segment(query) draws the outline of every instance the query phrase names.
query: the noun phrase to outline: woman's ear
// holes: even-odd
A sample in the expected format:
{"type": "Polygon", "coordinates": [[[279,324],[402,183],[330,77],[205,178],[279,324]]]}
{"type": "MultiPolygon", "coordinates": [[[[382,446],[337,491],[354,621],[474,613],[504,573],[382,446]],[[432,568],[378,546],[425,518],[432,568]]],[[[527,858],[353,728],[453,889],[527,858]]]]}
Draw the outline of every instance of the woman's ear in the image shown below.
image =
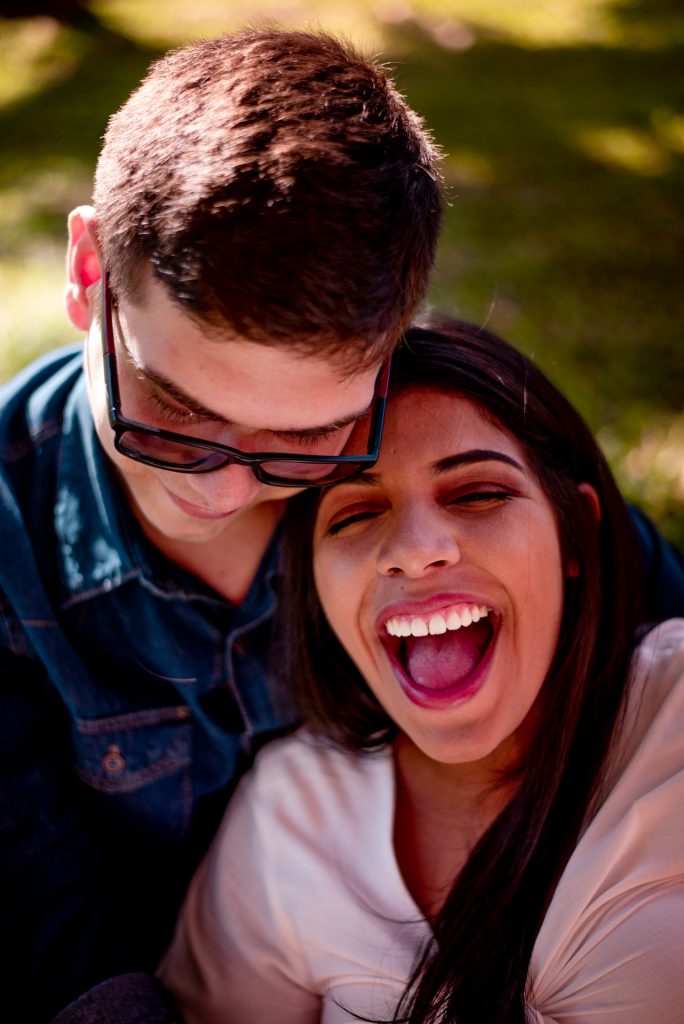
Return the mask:
{"type": "Polygon", "coordinates": [[[65,303],[68,316],[76,328],[85,332],[90,328],[91,308],[88,291],[90,286],[101,279],[101,266],[96,217],[94,209],[88,206],[81,206],[72,211],[68,219],[67,279],[65,293],[65,303]]]}
{"type": "MultiPolygon", "coordinates": [[[[593,485],[584,482],[577,485],[580,492],[587,503],[596,522],[597,526],[601,523],[602,511],[599,497],[593,485]]],[[[569,578],[578,578],[580,571],[579,564],[572,558],[567,561],[565,568],[565,576],[569,578]]]]}
{"type": "Polygon", "coordinates": [[[583,482],[578,485],[578,489],[582,494],[588,503],[596,521],[597,525],[600,524],[602,517],[602,511],[599,497],[595,488],[591,484],[583,482]]]}

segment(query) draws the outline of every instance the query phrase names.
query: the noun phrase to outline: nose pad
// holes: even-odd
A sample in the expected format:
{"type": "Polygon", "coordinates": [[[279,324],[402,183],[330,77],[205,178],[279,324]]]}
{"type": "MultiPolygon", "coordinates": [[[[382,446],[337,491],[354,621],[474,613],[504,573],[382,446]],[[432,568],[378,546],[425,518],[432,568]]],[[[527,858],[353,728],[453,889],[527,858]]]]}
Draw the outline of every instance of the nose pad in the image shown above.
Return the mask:
{"type": "Polygon", "coordinates": [[[264,489],[265,485],[258,481],[249,467],[235,464],[230,464],[212,472],[204,474],[194,474],[193,479],[193,488],[202,499],[214,508],[227,510],[241,507],[249,502],[264,489]]]}

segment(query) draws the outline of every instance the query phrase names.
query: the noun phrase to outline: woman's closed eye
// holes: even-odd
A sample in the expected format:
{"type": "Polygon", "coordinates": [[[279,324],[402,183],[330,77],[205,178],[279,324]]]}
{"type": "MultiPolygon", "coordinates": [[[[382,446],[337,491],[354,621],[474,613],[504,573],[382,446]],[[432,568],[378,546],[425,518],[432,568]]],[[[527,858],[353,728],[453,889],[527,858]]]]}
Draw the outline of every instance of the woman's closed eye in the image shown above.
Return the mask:
{"type": "Polygon", "coordinates": [[[343,509],[332,517],[326,528],[327,535],[333,536],[338,534],[347,528],[370,521],[378,517],[383,509],[377,506],[362,505],[343,509]]]}
{"type": "MultiPolygon", "coordinates": [[[[484,483],[475,485],[461,486],[455,493],[452,489],[439,504],[446,508],[472,514],[494,511],[501,508],[516,496],[515,489],[497,484],[484,483]]],[[[385,509],[385,505],[374,502],[358,502],[333,512],[326,527],[326,533],[331,537],[353,528],[377,519],[385,509]]]]}
{"type": "Polygon", "coordinates": [[[497,485],[483,484],[461,490],[457,493],[450,495],[447,504],[451,506],[457,506],[462,509],[476,511],[484,511],[496,508],[513,499],[515,495],[511,489],[497,485]]]}

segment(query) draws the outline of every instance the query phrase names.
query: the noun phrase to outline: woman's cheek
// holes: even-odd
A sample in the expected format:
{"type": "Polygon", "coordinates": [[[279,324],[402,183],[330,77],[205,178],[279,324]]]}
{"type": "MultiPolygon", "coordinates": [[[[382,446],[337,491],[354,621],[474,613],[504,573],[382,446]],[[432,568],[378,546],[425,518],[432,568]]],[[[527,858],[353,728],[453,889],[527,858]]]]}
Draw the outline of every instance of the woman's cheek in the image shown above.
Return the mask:
{"type": "Polygon", "coordinates": [[[314,578],[319,598],[328,621],[335,633],[345,645],[353,631],[365,602],[369,595],[369,587],[372,577],[372,564],[369,558],[368,545],[359,536],[352,538],[326,538],[320,542],[314,558],[314,578]]]}

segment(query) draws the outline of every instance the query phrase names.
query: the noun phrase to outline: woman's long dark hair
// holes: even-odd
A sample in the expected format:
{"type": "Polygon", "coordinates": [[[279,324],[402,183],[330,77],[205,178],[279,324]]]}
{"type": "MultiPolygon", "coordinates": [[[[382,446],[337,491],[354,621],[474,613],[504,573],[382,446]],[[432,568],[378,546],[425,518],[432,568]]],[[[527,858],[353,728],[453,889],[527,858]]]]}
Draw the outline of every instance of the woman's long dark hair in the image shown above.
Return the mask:
{"type": "MultiPolygon", "coordinates": [[[[565,581],[563,616],[556,653],[540,694],[540,724],[522,770],[515,795],[480,839],[456,879],[434,926],[434,941],[424,950],[394,1020],[418,1024],[522,1024],[531,953],[547,907],[603,780],[609,751],[621,719],[636,628],[640,620],[641,562],[629,514],[605,461],[582,419],[539,369],[515,349],[486,330],[460,321],[434,318],[409,331],[395,358],[391,396],[414,384],[472,399],[485,414],[517,440],[556,514],[562,555],[579,567],[579,575],[565,581]],[[602,517],[599,525],[577,483],[591,483],[600,498],[602,517]]],[[[305,494],[292,501],[285,530],[282,658],[289,683],[308,725],[349,749],[371,749],[391,740],[396,730],[330,629],[317,598],[312,573],[311,533],[316,511],[316,494],[305,494]]]]}

